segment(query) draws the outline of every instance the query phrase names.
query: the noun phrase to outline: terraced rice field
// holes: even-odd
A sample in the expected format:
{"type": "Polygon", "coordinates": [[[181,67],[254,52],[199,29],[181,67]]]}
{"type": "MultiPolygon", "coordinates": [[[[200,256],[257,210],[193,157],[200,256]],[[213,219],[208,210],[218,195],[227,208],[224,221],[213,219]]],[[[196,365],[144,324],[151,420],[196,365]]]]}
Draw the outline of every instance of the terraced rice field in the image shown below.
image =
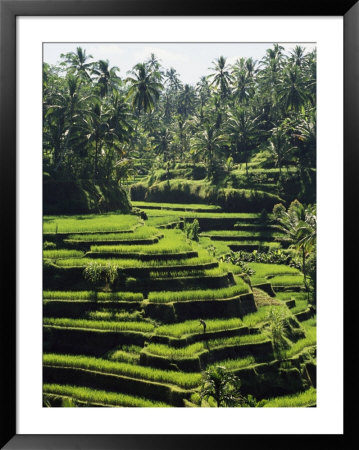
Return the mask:
{"type": "Polygon", "coordinates": [[[209,406],[198,397],[203,371],[217,365],[224,366],[242,379],[243,395],[252,394],[264,407],[309,406],[315,405],[315,390],[304,375],[308,362],[313,360],[316,342],[316,323],[303,292],[303,275],[296,269],[283,265],[248,263],[254,272],[249,283],[242,279],[240,266],[219,262],[217,258],[230,252],[233,246],[278,247],[277,230],[261,223],[259,214],[221,213],[218,207],[207,205],[162,205],[153,203],[135,202],[135,206],[145,210],[148,216],[147,222],[134,215],[108,214],[104,215],[44,217],[44,281],[43,304],[44,346],[44,378],[43,393],[45,406],[164,407],[209,406]],[[286,323],[286,366],[281,366],[274,348],[269,321],[274,309],[286,323]],[[182,229],[184,221],[191,222],[197,217],[202,232],[198,242],[189,240],[182,229]],[[275,297],[260,290],[270,285],[279,291],[275,297]],[[93,277],[85,277],[84,269],[91,267],[93,277]],[[162,227],[179,224],[176,229],[162,227]]]}

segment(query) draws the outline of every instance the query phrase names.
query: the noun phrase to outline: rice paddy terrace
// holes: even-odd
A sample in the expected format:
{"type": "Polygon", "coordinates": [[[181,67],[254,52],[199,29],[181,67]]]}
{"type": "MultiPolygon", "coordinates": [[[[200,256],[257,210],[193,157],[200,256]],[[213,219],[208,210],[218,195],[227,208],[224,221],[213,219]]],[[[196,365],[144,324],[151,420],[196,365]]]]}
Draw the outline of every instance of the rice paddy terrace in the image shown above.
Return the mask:
{"type": "Polygon", "coordinates": [[[238,265],[221,261],[220,257],[234,251],[266,250],[280,248],[279,231],[259,214],[223,213],[220,208],[203,205],[180,205],[133,202],[135,206],[146,212],[147,221],[135,215],[44,216],[43,364],[44,404],[50,406],[99,406],[178,407],[215,406],[200,400],[199,392],[203,371],[214,365],[224,366],[241,379],[243,395],[253,395],[262,406],[314,406],[316,402],[315,378],[316,344],[316,321],[304,291],[303,276],[299,270],[284,264],[248,263],[253,272],[249,280],[238,265]],[[274,343],[269,319],[273,311],[281,316],[285,327],[285,349],[279,359],[274,343]],[[200,227],[199,241],[188,240],[183,230],[184,223],[198,219],[200,227]]]}

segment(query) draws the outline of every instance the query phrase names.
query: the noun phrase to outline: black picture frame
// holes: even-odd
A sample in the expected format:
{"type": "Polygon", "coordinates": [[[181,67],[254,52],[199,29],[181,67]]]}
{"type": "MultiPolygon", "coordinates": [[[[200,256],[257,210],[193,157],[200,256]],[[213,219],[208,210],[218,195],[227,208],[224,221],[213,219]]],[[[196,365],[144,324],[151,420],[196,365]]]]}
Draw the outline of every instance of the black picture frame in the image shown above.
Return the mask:
{"type": "MultiPolygon", "coordinates": [[[[1,254],[6,257],[7,263],[1,270],[2,292],[1,361],[2,365],[1,406],[3,412],[1,424],[1,448],[10,449],[147,449],[222,448],[226,447],[254,445],[260,441],[271,448],[271,442],[276,441],[276,446],[287,445],[294,436],[272,435],[70,435],[16,435],[16,212],[16,17],[21,16],[225,16],[342,16],[344,20],[344,178],[345,236],[350,236],[352,240],[344,242],[344,254],[348,255],[353,248],[357,231],[354,227],[356,222],[355,212],[355,183],[359,166],[358,148],[359,136],[359,2],[352,0],[344,0],[334,3],[309,0],[294,2],[279,0],[243,0],[236,3],[226,0],[220,2],[176,0],[0,0],[0,184],[3,237],[1,241],[1,254]]],[[[343,445],[342,440],[350,435],[354,425],[355,414],[346,416],[343,435],[330,435],[331,444],[343,445]]],[[[346,342],[354,328],[353,302],[345,306],[346,342]]],[[[295,435],[296,442],[300,445],[317,445],[317,440],[326,436],[295,435]]],[[[352,292],[350,284],[354,278],[354,268],[344,272],[344,283],[347,295],[352,292]]],[[[344,353],[346,362],[345,375],[351,371],[347,347],[344,353]]],[[[345,406],[351,405],[347,388],[345,394],[345,406]]]]}

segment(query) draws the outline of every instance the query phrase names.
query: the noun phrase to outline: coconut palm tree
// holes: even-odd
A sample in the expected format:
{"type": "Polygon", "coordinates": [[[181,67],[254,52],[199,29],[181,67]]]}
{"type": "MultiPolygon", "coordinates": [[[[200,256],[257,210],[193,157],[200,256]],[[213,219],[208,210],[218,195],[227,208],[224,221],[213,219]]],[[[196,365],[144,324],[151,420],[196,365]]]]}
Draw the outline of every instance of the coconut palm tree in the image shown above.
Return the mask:
{"type": "Polygon", "coordinates": [[[237,158],[242,152],[245,156],[246,172],[248,176],[248,164],[249,154],[253,147],[256,136],[259,130],[259,116],[255,117],[251,114],[249,110],[245,108],[240,108],[238,109],[233,109],[229,112],[226,124],[226,129],[230,139],[234,147],[235,154],[237,158]]]}
{"type": "Polygon", "coordinates": [[[292,110],[296,112],[300,111],[308,101],[308,96],[307,92],[304,78],[299,66],[295,65],[291,65],[284,70],[283,77],[281,84],[278,89],[278,95],[279,101],[283,106],[287,110],[292,110]]]}
{"type": "Polygon", "coordinates": [[[103,97],[107,96],[111,92],[117,91],[121,80],[120,79],[117,74],[119,68],[114,65],[111,69],[109,66],[109,61],[99,60],[96,64],[93,72],[97,77],[97,85],[100,90],[100,96],[103,97]]]}
{"type": "Polygon", "coordinates": [[[90,62],[86,62],[94,57],[91,55],[86,55],[86,50],[84,50],[80,47],[76,47],[76,52],[72,52],[65,54],[61,54],[60,56],[65,59],[65,63],[69,64],[69,69],[71,70],[82,79],[91,80],[91,76],[93,69],[94,63],[90,62]]]}
{"type": "Polygon", "coordinates": [[[207,169],[208,177],[212,178],[216,176],[217,170],[221,162],[222,150],[223,146],[226,142],[225,136],[221,134],[220,130],[208,122],[205,122],[202,129],[195,135],[192,141],[192,146],[195,159],[203,156],[207,169]]]}
{"type": "Polygon", "coordinates": [[[215,367],[212,367],[203,373],[203,379],[200,394],[201,398],[207,400],[211,397],[216,401],[217,407],[229,407],[238,405],[244,400],[240,392],[241,383],[239,378],[230,372],[225,369],[227,368],[220,366],[215,367]]]}
{"type": "Polygon", "coordinates": [[[139,115],[142,112],[151,112],[153,109],[160,96],[160,93],[163,88],[163,86],[157,79],[150,70],[147,65],[143,63],[136,64],[132,71],[132,77],[128,77],[125,81],[129,83],[130,87],[128,91],[128,98],[132,98],[132,105],[139,115]]]}
{"type": "Polygon", "coordinates": [[[221,56],[213,61],[213,65],[210,69],[215,73],[213,73],[207,77],[212,80],[211,85],[213,85],[219,89],[220,93],[222,99],[226,98],[230,92],[230,86],[232,79],[230,71],[230,66],[226,64],[226,58],[221,56]]]}
{"type": "Polygon", "coordinates": [[[283,164],[286,160],[286,158],[297,148],[290,144],[288,136],[285,133],[280,127],[271,130],[272,134],[268,141],[269,141],[269,145],[268,149],[270,153],[271,157],[275,161],[275,166],[279,168],[280,175],[283,164]]]}

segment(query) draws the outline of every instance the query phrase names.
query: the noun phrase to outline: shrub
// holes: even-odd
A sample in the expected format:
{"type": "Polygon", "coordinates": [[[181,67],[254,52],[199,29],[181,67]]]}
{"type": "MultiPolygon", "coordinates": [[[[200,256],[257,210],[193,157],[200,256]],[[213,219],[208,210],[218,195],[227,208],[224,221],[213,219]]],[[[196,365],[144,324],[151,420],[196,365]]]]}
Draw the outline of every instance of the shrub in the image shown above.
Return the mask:
{"type": "Polygon", "coordinates": [[[83,272],[84,278],[89,281],[95,286],[97,286],[102,282],[106,283],[105,284],[107,288],[114,283],[117,277],[118,273],[117,271],[118,269],[116,265],[109,263],[105,265],[95,262],[90,262],[85,268],[83,272]]]}
{"type": "Polygon", "coordinates": [[[184,228],[187,238],[198,242],[199,240],[199,236],[200,228],[199,223],[197,219],[194,219],[192,223],[185,223],[185,227],[184,228]]]}

